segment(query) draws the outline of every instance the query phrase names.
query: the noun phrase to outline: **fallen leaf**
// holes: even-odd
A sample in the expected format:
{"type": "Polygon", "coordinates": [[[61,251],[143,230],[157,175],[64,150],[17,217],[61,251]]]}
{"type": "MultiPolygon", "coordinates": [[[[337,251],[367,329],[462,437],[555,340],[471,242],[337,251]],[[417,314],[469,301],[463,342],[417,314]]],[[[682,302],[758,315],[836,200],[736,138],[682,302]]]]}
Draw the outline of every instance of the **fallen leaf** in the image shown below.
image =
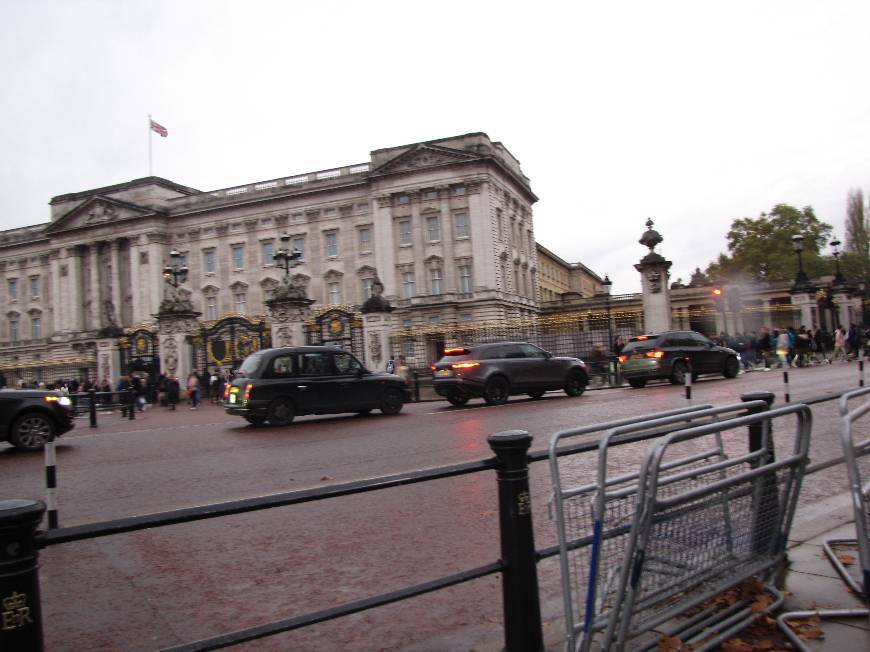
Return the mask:
{"type": "Polygon", "coordinates": [[[842,553],[838,553],[837,556],[841,563],[845,565],[851,565],[855,564],[856,560],[854,556],[848,554],[842,553]]]}
{"type": "Polygon", "coordinates": [[[671,637],[663,637],[658,641],[657,652],[680,652],[683,648],[683,643],[680,639],[671,637]]]}
{"type": "Polygon", "coordinates": [[[333,479],[332,477],[328,476],[324,476],[319,479],[322,481],[328,481],[333,479]]]}
{"type": "Polygon", "coordinates": [[[753,652],[753,646],[739,638],[726,640],[721,647],[722,652],[753,652]]]}
{"type": "Polygon", "coordinates": [[[822,629],[818,627],[812,626],[807,627],[803,627],[796,632],[798,636],[801,640],[809,640],[820,639],[824,637],[824,633],[822,629]]]}

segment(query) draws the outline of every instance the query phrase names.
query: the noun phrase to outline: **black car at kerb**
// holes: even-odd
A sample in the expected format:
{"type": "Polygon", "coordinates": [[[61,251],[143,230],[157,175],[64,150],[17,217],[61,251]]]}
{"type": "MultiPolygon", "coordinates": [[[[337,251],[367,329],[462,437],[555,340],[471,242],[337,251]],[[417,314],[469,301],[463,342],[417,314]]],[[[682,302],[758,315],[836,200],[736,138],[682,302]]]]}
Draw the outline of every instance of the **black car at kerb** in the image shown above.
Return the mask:
{"type": "Polygon", "coordinates": [[[631,339],[622,350],[618,358],[620,363],[622,375],[633,388],[643,388],[649,379],[667,379],[674,384],[683,384],[690,369],[693,378],[703,374],[721,374],[728,378],[737,377],[740,368],[739,354],[730,348],[719,346],[700,333],[693,331],[668,331],[657,334],[641,335],[631,339]]]}
{"type": "Polygon", "coordinates": [[[533,398],[539,398],[548,390],[562,389],[570,396],[581,396],[588,383],[588,375],[585,363],[577,358],[565,357],[556,357],[534,345],[523,342],[500,342],[445,349],[444,356],[432,367],[435,391],[457,407],[463,405],[472,397],[481,397],[490,405],[505,403],[510,395],[527,394],[533,398]]]}
{"type": "Polygon", "coordinates": [[[227,413],[240,416],[255,425],[269,424],[277,426],[290,424],[296,415],[358,412],[363,415],[377,408],[384,414],[393,415],[401,411],[404,403],[410,401],[410,393],[406,380],[396,375],[369,371],[352,354],[334,347],[318,346],[264,349],[250,355],[238,370],[238,376],[225,388],[223,405],[227,413]]]}
{"type": "Polygon", "coordinates": [[[23,390],[5,389],[0,391],[0,440],[6,440],[18,449],[26,451],[37,451],[42,449],[45,442],[74,428],[74,411],[70,398],[54,391],[38,390],[23,390]]]}

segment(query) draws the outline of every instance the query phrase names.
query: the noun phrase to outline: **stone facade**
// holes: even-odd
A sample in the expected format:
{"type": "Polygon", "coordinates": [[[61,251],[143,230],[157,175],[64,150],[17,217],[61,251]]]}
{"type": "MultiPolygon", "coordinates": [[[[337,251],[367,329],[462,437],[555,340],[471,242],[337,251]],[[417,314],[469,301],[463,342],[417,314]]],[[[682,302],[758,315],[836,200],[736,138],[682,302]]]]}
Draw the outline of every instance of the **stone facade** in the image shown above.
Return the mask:
{"type": "Polygon", "coordinates": [[[589,298],[606,292],[605,287],[602,283],[603,279],[590,269],[580,262],[568,263],[554,253],[537,243],[539,270],[539,301],[546,302],[568,300],[578,298],[589,298]]]}
{"type": "MultiPolygon", "coordinates": [[[[265,304],[285,275],[272,259],[283,233],[291,236],[291,246],[302,251],[301,264],[291,270],[294,284],[303,287],[315,305],[360,306],[370,295],[373,281],[379,276],[394,310],[392,322],[402,326],[524,317],[538,313],[538,262],[531,210],[536,198],[518,162],[505,147],[481,132],[374,151],[365,163],[204,192],[156,176],[52,198],[50,223],[0,232],[0,306],[0,367],[8,378],[55,378],[96,374],[98,340],[145,323],[154,325],[167,288],[162,274],[172,248],[181,253],[190,273],[178,292],[206,322],[228,314],[265,315],[265,304]]],[[[183,355],[183,341],[177,340],[178,355],[183,355]]]]}

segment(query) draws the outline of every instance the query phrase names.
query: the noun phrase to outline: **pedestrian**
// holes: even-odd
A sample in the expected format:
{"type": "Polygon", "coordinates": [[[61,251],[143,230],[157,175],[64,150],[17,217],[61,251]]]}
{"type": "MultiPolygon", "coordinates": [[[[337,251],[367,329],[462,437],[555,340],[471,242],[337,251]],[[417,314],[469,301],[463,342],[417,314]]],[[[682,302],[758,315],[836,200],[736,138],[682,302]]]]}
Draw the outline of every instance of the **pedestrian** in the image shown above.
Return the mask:
{"type": "Polygon", "coordinates": [[[222,392],[220,388],[221,383],[220,381],[220,377],[216,369],[212,371],[212,372],[209,378],[209,385],[211,402],[216,404],[220,402],[222,392]]]}
{"type": "Polygon", "coordinates": [[[613,348],[613,352],[614,356],[618,356],[621,352],[625,345],[626,344],[625,339],[622,335],[618,335],[614,342],[613,348]]]}
{"type": "Polygon", "coordinates": [[[838,326],[834,334],[834,349],[831,357],[831,361],[837,359],[838,355],[842,356],[843,361],[847,359],[846,346],[846,334],[842,326],[838,326]]]}
{"type": "Polygon", "coordinates": [[[391,355],[386,365],[386,372],[390,374],[394,374],[396,369],[396,366],[395,361],[392,355],[391,355]]]}
{"type": "Polygon", "coordinates": [[[782,332],[775,330],[773,334],[776,343],[775,346],[776,355],[779,361],[780,368],[786,368],[791,366],[789,357],[790,339],[787,331],[783,330],[782,332]]]}
{"type": "Polygon", "coordinates": [[[166,389],[167,402],[171,410],[175,410],[180,397],[180,383],[175,375],[171,375],[167,380],[166,389]]]}
{"type": "Polygon", "coordinates": [[[119,394],[119,402],[121,406],[121,416],[124,417],[129,416],[129,413],[134,409],[133,402],[133,398],[130,391],[131,387],[130,377],[123,375],[120,378],[116,388],[119,394]]]}
{"type": "Polygon", "coordinates": [[[198,407],[199,399],[199,378],[195,370],[191,372],[187,380],[187,389],[188,395],[191,405],[190,409],[195,411],[198,407]]]}

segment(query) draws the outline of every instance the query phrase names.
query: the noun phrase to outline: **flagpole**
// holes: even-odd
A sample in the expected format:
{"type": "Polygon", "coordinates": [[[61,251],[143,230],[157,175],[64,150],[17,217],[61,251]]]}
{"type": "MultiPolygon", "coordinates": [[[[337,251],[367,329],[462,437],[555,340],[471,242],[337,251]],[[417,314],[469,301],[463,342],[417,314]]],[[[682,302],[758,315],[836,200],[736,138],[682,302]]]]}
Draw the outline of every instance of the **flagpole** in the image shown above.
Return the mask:
{"type": "Polygon", "coordinates": [[[148,132],[149,136],[148,141],[149,168],[149,176],[153,176],[152,153],[152,132],[151,123],[152,121],[150,113],[148,116],[148,132]]]}

